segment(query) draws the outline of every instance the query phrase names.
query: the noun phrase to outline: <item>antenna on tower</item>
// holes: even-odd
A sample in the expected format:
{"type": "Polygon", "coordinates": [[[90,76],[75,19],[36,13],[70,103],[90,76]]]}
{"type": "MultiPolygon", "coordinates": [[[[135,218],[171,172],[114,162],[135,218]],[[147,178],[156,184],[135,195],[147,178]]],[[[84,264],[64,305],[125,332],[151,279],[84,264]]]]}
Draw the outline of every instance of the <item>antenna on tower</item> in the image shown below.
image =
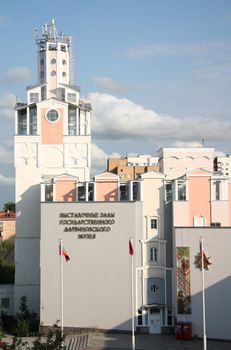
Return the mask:
{"type": "Polygon", "coordinates": [[[38,31],[36,27],[34,30],[34,35],[36,41],[38,38],[38,31]]]}
{"type": "Polygon", "coordinates": [[[50,31],[50,39],[56,41],[58,41],[58,35],[55,25],[55,20],[53,19],[51,20],[50,31]]]}

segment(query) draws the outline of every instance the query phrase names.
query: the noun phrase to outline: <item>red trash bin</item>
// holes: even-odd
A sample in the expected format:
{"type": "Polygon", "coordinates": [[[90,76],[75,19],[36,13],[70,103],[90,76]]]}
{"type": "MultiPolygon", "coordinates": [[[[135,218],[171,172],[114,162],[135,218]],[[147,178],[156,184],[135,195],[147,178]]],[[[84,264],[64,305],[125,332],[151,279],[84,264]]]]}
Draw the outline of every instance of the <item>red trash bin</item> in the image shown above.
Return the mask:
{"type": "Polygon", "coordinates": [[[187,323],[183,323],[183,339],[186,340],[191,340],[192,338],[192,323],[190,322],[185,322],[187,323]]]}
{"type": "Polygon", "coordinates": [[[176,335],[176,339],[181,340],[183,339],[183,323],[181,322],[177,322],[176,327],[175,333],[176,335]]]}

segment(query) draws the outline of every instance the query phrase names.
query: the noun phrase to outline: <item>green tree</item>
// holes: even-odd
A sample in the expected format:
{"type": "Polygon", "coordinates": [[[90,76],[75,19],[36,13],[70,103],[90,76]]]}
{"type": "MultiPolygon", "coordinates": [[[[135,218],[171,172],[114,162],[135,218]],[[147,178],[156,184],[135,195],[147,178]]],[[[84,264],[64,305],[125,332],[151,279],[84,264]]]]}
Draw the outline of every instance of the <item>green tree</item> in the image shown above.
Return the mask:
{"type": "Polygon", "coordinates": [[[13,202],[6,202],[5,204],[4,202],[3,209],[6,213],[8,211],[15,212],[15,203],[13,202]]]}
{"type": "Polygon", "coordinates": [[[32,311],[29,311],[27,303],[28,303],[28,301],[27,296],[22,296],[20,300],[20,304],[19,308],[20,312],[17,316],[17,323],[16,332],[17,336],[22,337],[30,336],[31,332],[35,331],[38,325],[38,322],[36,318],[36,313],[32,311]]]}

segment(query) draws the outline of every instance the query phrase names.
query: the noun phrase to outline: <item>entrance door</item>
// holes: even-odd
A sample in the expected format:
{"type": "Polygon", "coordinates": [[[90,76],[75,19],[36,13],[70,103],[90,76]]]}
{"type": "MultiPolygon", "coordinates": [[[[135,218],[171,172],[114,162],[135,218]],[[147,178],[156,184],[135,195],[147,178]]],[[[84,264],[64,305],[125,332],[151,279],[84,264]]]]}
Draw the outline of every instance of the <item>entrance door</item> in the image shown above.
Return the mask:
{"type": "Polygon", "coordinates": [[[157,308],[153,308],[149,310],[149,333],[152,334],[160,334],[161,332],[161,323],[160,310],[157,308]]]}

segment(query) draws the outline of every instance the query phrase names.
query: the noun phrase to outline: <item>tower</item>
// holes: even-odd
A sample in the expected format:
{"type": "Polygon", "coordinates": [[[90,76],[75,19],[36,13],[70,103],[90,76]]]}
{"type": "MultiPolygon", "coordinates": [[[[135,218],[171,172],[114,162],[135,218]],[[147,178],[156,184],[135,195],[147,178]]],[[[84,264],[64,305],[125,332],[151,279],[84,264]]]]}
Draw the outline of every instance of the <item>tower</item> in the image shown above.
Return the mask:
{"type": "Polygon", "coordinates": [[[27,103],[17,103],[15,110],[15,135],[14,139],[15,151],[16,186],[16,207],[17,213],[16,226],[15,261],[16,265],[15,284],[15,311],[16,313],[21,295],[28,295],[29,306],[39,313],[40,267],[40,252],[39,248],[40,234],[40,184],[44,179],[48,179],[61,174],[68,173],[78,178],[79,181],[88,181],[90,177],[90,163],[91,133],[90,125],[91,111],[91,105],[80,97],[80,87],[73,85],[72,52],[71,37],[57,32],[53,18],[50,25],[43,25],[42,36],[39,40],[37,30],[35,36],[38,49],[38,84],[27,88],[27,103]]]}

